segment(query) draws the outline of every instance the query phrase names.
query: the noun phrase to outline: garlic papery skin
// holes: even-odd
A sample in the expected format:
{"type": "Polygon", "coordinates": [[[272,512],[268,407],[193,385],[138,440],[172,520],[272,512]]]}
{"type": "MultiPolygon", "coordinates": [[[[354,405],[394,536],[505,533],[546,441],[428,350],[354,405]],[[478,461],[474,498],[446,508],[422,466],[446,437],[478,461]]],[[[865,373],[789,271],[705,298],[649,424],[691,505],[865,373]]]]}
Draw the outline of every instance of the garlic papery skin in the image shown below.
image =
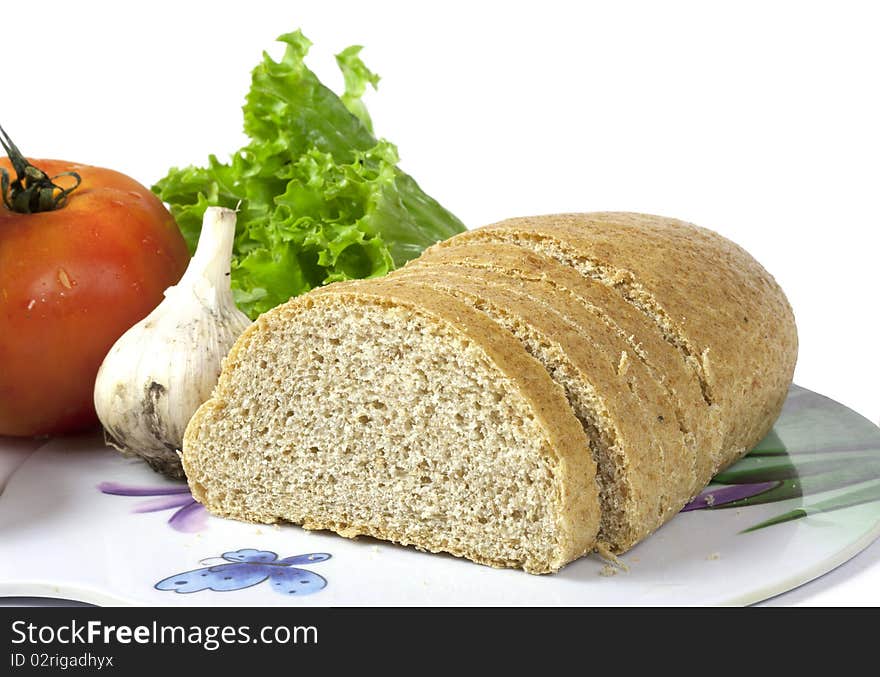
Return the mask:
{"type": "Polygon", "coordinates": [[[94,394],[94,403],[108,443],[126,454],[141,456],[156,470],[170,477],[184,478],[179,455],[186,426],[198,407],[208,399],[219,377],[222,360],[238,337],[250,323],[250,319],[235,306],[230,288],[230,264],[237,216],[233,210],[210,206],[206,211],[196,251],[179,283],[165,291],[165,299],[143,320],[129,329],[111,348],[98,372],[94,394]]]}

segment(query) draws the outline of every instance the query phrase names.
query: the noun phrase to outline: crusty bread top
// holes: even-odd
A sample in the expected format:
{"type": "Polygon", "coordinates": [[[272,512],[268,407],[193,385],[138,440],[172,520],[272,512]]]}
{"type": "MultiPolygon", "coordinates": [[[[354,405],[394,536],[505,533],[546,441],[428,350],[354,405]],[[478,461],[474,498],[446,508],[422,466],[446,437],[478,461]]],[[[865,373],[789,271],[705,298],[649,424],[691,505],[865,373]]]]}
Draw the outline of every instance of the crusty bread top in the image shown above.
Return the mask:
{"type": "Polygon", "coordinates": [[[649,305],[693,359],[704,385],[706,399],[718,408],[719,424],[725,432],[723,447],[732,453],[727,462],[733,461],[766,433],[779,412],[792,376],[797,353],[797,335],[791,306],[772,276],[743,249],[712,231],[675,219],[635,213],[607,212],[584,214],[564,214],[515,218],[463,233],[436,246],[446,247],[465,242],[527,239],[555,243],[634,302],[649,305]]]}

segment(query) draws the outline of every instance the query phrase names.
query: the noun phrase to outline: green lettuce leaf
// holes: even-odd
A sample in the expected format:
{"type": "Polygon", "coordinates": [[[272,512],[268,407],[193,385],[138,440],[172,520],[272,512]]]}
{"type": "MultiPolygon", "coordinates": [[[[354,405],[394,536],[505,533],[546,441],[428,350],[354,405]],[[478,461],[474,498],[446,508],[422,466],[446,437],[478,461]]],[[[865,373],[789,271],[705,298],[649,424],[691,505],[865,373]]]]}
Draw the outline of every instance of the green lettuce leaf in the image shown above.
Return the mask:
{"type": "Polygon", "coordinates": [[[396,146],[373,135],[371,119],[361,99],[368,85],[376,88],[379,78],[360,61],[360,46],[349,47],[336,57],[346,85],[341,98],[322,84],[303,62],[311,44],[298,30],[278,38],[286,45],[283,57],[277,63],[267,53],[253,72],[251,87],[244,106],[244,129],[251,141],[224,163],[212,155],[205,167],[172,168],[152,189],[168,204],[192,252],[196,245],[205,209],[212,204],[239,209],[232,265],[232,286],[237,305],[252,318],[308,290],[333,281],[381,276],[420,254],[428,246],[464,230],[462,223],[423,191],[413,179],[399,169],[396,146]]]}

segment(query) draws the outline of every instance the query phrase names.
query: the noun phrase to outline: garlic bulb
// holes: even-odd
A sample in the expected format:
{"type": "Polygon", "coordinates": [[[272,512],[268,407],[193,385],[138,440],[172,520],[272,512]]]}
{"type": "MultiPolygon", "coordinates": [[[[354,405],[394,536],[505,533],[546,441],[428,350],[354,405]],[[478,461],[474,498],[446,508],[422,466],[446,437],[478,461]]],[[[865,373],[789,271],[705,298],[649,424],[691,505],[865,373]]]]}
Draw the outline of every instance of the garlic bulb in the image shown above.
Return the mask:
{"type": "Polygon", "coordinates": [[[236,339],[250,323],[250,319],[235,307],[230,288],[230,264],[236,218],[234,210],[210,206],[206,211],[196,252],[179,283],[165,291],[165,300],[143,320],[124,333],[110,350],[98,372],[94,395],[95,406],[108,443],[126,454],[143,457],[155,470],[172,477],[184,477],[179,455],[186,426],[195,411],[209,396],[218,379],[222,360],[236,339]]]}

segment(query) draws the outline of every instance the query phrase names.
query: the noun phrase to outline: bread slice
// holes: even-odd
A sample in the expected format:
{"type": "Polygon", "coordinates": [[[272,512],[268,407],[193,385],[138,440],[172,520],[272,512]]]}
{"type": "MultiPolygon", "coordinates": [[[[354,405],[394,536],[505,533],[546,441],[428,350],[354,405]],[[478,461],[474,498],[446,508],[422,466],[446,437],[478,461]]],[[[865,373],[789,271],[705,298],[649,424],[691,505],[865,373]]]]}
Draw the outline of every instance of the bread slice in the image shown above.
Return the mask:
{"type": "Polygon", "coordinates": [[[594,547],[599,521],[598,493],[588,439],[559,387],[515,339],[486,316],[454,297],[386,279],[335,284],[291,301],[261,316],[232,347],[213,397],[199,409],[187,428],[182,457],[193,495],[214,514],[258,522],[290,521],[311,529],[330,529],[348,537],[364,534],[436,552],[443,551],[495,566],[519,567],[534,573],[552,572],[594,547]]]}
{"type": "Polygon", "coordinates": [[[693,460],[675,423],[673,411],[659,385],[647,375],[643,365],[628,356],[624,343],[604,325],[587,316],[567,295],[559,294],[552,286],[542,281],[518,280],[503,273],[482,269],[463,270],[454,266],[418,266],[399,271],[391,276],[410,285],[451,293],[486,314],[517,337],[529,353],[542,363],[552,378],[564,388],[569,402],[592,440],[592,449],[597,465],[602,516],[599,537],[604,546],[616,553],[624,552],[675,514],[686,502],[693,480],[693,460]]]}
{"type": "Polygon", "coordinates": [[[797,336],[792,310],[779,286],[768,272],[743,249],[714,232],[675,219],[641,214],[608,212],[587,214],[562,214],[511,219],[461,234],[435,246],[446,247],[471,242],[510,242],[548,255],[613,289],[658,326],[666,339],[679,351],[700,382],[705,402],[710,405],[721,442],[713,455],[713,473],[736,461],[767,433],[780,412],[792,376],[797,354],[797,336]]]}
{"type": "Polygon", "coordinates": [[[402,271],[437,265],[458,267],[466,270],[482,268],[499,272],[513,279],[528,280],[541,280],[552,285],[559,294],[571,296],[584,307],[585,312],[604,324],[624,342],[628,358],[642,363],[650,375],[667,393],[686,447],[685,453],[694,469],[683,473],[680,468],[678,495],[685,503],[705,486],[714,471],[712,450],[719,448],[722,443],[711,417],[710,407],[705,402],[695,373],[684,362],[679,351],[665,339],[657,325],[625,300],[611,288],[579,273],[573,268],[554,259],[514,244],[486,242],[434,248],[409,264],[402,271]],[[688,476],[691,482],[688,487],[685,483],[688,476]]]}

